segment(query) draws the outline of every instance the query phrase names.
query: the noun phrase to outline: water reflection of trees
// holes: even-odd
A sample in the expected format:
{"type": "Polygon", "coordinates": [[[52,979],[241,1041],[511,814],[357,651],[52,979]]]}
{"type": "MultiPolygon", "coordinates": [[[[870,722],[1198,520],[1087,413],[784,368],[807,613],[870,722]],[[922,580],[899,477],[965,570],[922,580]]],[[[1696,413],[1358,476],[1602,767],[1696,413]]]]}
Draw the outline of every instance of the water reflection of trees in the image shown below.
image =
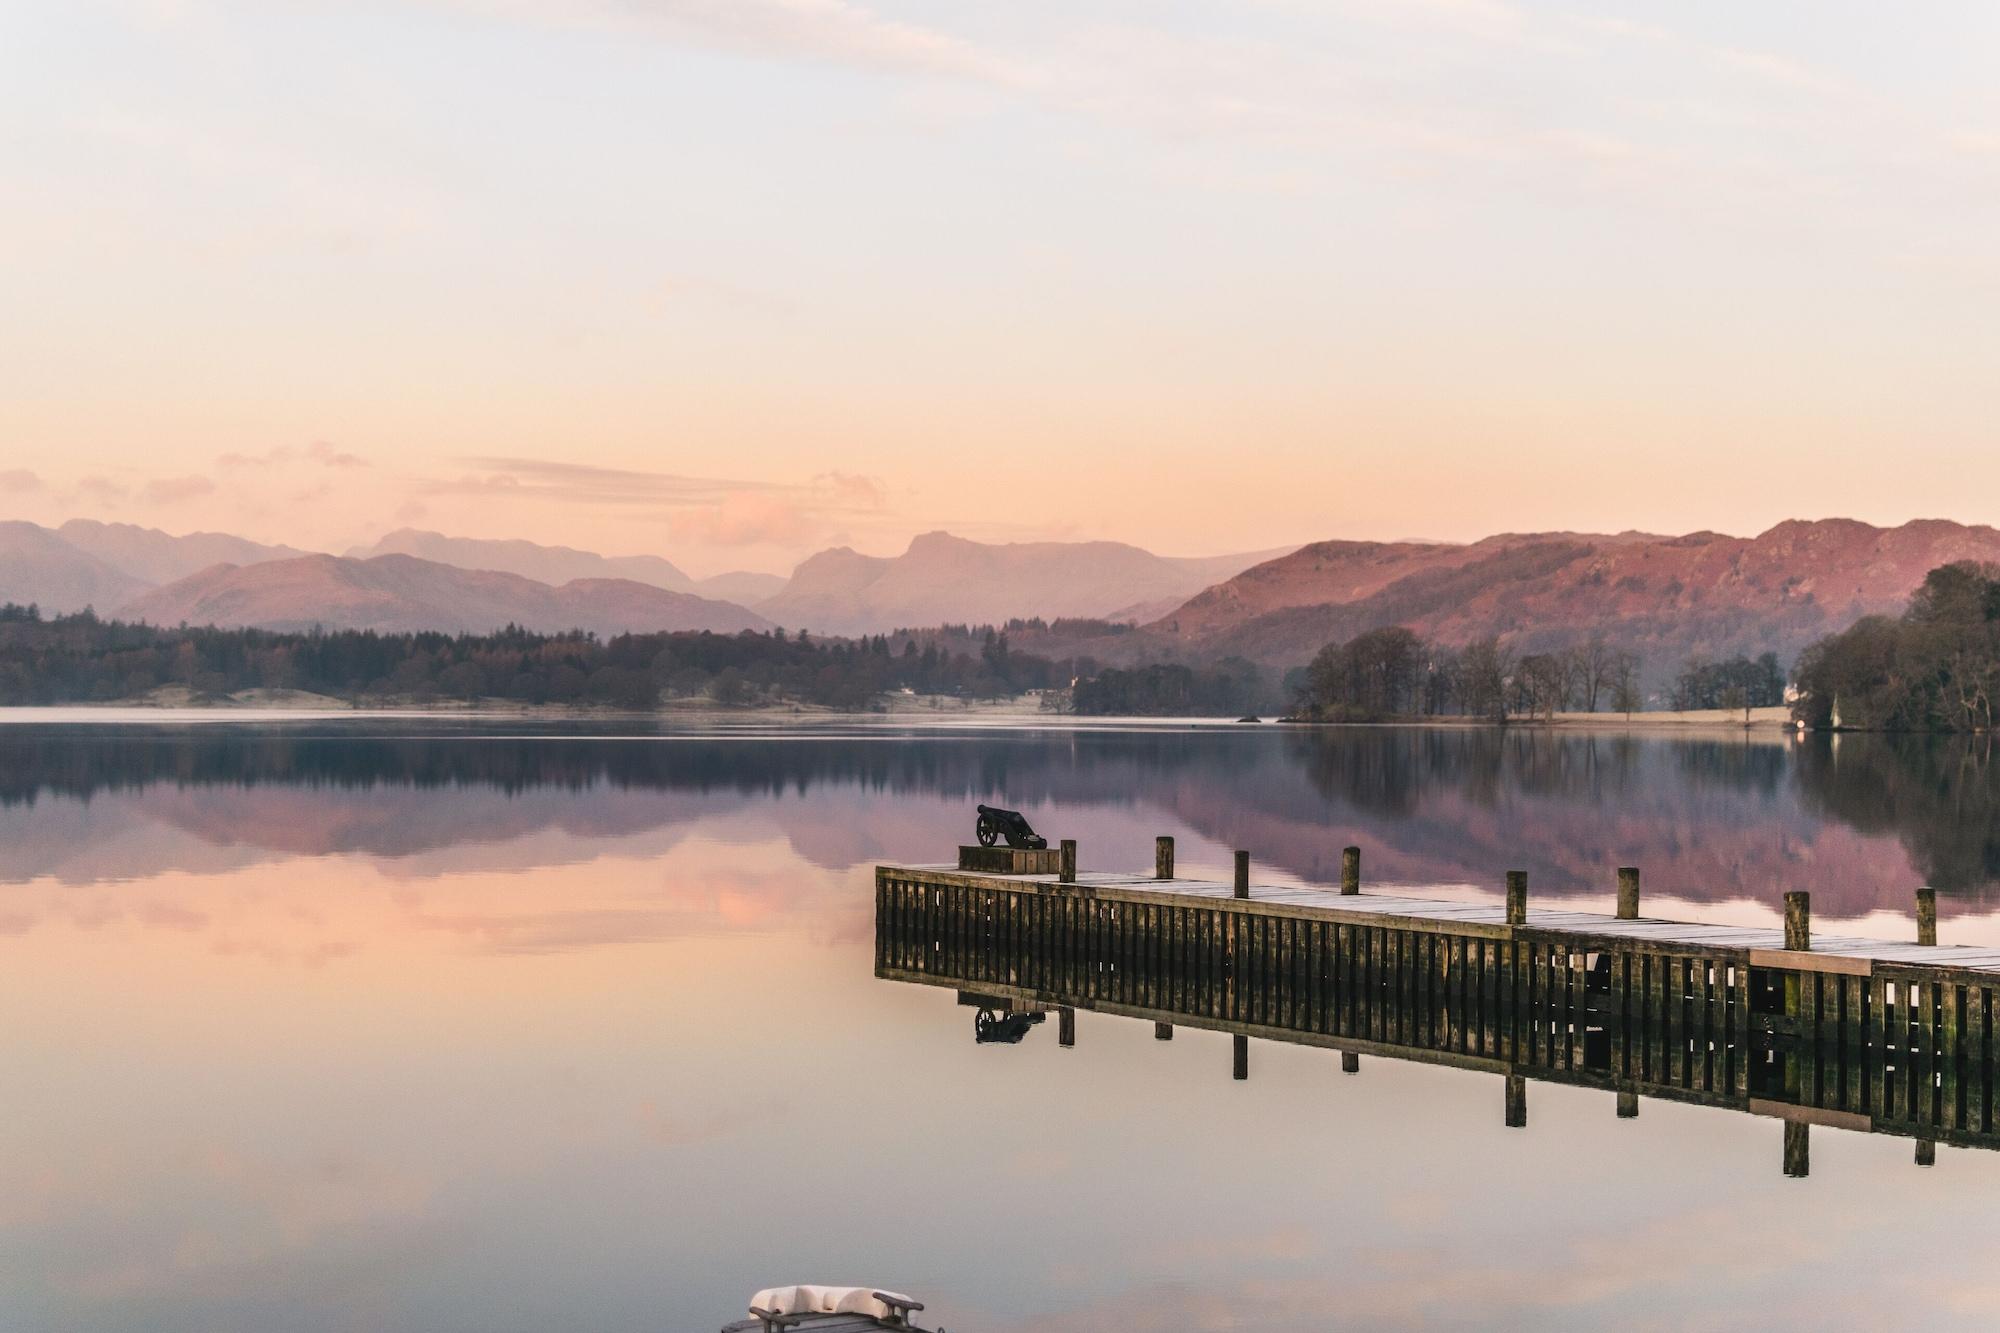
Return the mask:
{"type": "Polygon", "coordinates": [[[1196,774],[1224,790],[1254,769],[1269,768],[1272,749],[1243,736],[1198,732],[1020,732],[680,735],[596,734],[568,726],[563,732],[492,735],[425,729],[401,734],[293,734],[217,727],[189,731],[110,729],[75,732],[25,728],[0,738],[0,804],[14,805],[48,794],[82,798],[157,785],[292,786],[338,790],[475,786],[511,795],[540,787],[584,791],[598,786],[762,795],[800,794],[826,783],[886,792],[968,796],[1017,790],[1028,797],[1132,796],[1164,774],[1196,774]]]}
{"type": "Polygon", "coordinates": [[[1573,802],[1594,803],[1624,795],[1635,783],[1641,759],[1641,745],[1630,736],[1588,736],[1527,729],[1343,728],[1295,733],[1289,748],[1321,795],[1370,813],[1408,817],[1443,794],[1483,808],[1491,808],[1506,794],[1559,798],[1573,802]]]}
{"type": "Polygon", "coordinates": [[[1836,818],[1865,832],[1897,836],[1927,883],[1945,890],[1962,890],[2000,881],[2000,781],[1994,740],[1989,736],[1815,736],[1796,748],[1796,765],[1804,803],[1808,811],[1836,818]]]}
{"type": "MultiPolygon", "coordinates": [[[[1905,899],[1914,880],[1961,892],[2000,881],[2000,785],[1991,742],[1971,737],[1814,737],[1799,743],[1477,727],[1086,731],[996,729],[905,733],[862,729],[702,735],[614,734],[569,723],[558,729],[524,724],[498,736],[439,724],[299,728],[13,730],[0,734],[0,806],[170,788],[305,789],[328,799],[285,806],[283,818],[341,827],[369,791],[447,789],[473,801],[483,817],[439,838],[491,839],[513,819],[529,829],[549,820],[551,805],[510,799],[537,791],[574,794],[587,810],[593,793],[655,791],[766,800],[787,825],[861,818],[852,803],[799,800],[844,792],[893,801],[920,797],[931,811],[983,799],[1044,812],[1056,834],[1090,839],[1097,865],[1141,862],[1140,836],[1185,827],[1224,847],[1250,847],[1260,863],[1319,880],[1336,874],[1342,844],[1367,846],[1369,873],[1407,882],[1486,882],[1504,868],[1530,869],[1539,893],[1603,890],[1618,864],[1642,864],[1654,881],[1694,897],[1768,896],[1783,887],[1815,888],[1854,911],[1905,899]]],[[[922,855],[937,852],[952,830],[891,820],[867,854],[922,855]]],[[[255,812],[244,810],[241,837],[259,838],[255,812]]],[[[832,856],[861,857],[863,840],[832,856]]],[[[661,803],[662,823],[683,807],[661,803]]]]}

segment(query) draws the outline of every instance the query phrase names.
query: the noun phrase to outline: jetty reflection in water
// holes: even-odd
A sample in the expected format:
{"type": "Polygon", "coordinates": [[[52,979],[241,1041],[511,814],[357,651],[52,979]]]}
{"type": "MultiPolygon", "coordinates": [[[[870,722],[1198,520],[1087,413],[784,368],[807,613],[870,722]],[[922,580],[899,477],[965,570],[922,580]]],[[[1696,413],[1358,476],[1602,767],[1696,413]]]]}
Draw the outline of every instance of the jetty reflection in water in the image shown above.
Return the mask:
{"type": "Polygon", "coordinates": [[[1279,915],[1245,915],[1194,899],[1130,891],[1108,898],[1010,890],[997,878],[935,876],[885,866],[877,877],[876,976],[949,989],[976,1011],[975,1041],[1021,1041],[1051,1011],[1058,1016],[1059,1044],[1074,1048],[1078,1008],[1150,1022],[1163,1040],[1179,1025],[1232,1034],[1232,1076],[1247,1079],[1251,1038],[1338,1049],[1349,1074],[1364,1053],[1501,1076],[1507,1126],[1525,1126],[1529,1079],[1613,1092],[1620,1117],[1636,1116],[1641,1095],[1782,1119],[1784,1174],[1805,1176],[1812,1123],[1916,1139],[1916,1162],[1931,1165],[1937,1144],[1998,1149],[1994,1025],[2000,1017],[2000,975],[1878,969],[1878,977],[1777,973],[1689,945],[1661,946],[1533,931],[1521,941],[1279,915]],[[1803,987],[1804,1001],[1785,1002],[1786,986],[1803,987]]]}

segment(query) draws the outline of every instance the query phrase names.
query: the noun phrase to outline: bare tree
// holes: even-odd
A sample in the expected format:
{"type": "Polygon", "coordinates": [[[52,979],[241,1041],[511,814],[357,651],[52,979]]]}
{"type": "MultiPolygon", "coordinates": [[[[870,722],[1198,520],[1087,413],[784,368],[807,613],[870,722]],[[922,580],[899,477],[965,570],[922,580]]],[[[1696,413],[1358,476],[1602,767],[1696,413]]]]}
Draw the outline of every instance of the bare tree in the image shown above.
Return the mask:
{"type": "Polygon", "coordinates": [[[1513,655],[1502,647],[1497,638],[1487,637],[1468,644],[1459,657],[1459,685],[1461,697],[1468,713],[1502,723],[1507,720],[1507,692],[1513,670],[1513,655]]]}
{"type": "Polygon", "coordinates": [[[1619,655],[1612,652],[1602,632],[1594,632],[1579,651],[1581,671],[1581,700],[1586,711],[1594,713],[1598,709],[1599,698],[1614,685],[1616,678],[1616,663],[1619,655]]]}
{"type": "Polygon", "coordinates": [[[1637,656],[1629,652],[1619,652],[1612,658],[1610,671],[1611,699],[1614,710],[1625,713],[1628,718],[1643,707],[1644,702],[1639,683],[1640,662],[1637,656]]]}

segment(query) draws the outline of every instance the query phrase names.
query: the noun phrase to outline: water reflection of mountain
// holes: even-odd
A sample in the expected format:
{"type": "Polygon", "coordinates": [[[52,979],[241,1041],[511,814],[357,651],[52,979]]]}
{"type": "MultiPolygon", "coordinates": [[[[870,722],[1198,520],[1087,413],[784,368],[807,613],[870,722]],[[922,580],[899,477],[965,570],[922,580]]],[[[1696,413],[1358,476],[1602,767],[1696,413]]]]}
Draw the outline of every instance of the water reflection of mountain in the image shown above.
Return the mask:
{"type": "Polygon", "coordinates": [[[431,874],[431,857],[511,869],[585,858],[623,838],[641,855],[694,832],[723,840],[781,834],[808,860],[836,870],[880,859],[947,855],[977,799],[1020,805],[1049,833],[1080,837],[1088,864],[1149,864],[1151,834],[1174,831],[1202,850],[1249,847],[1261,863],[1314,880],[1334,878],[1342,845],[1361,844],[1370,879],[1495,885],[1506,868],[1527,868],[1538,893],[1608,892],[1617,865],[1641,864],[1652,888],[1703,901],[1774,900],[1783,888],[1808,887],[1831,916],[1906,905],[1909,889],[1924,881],[1974,897],[2000,876],[1991,767],[1984,744],[1857,738],[1780,743],[1457,729],[850,732],[715,735],[345,734],[323,725],[305,732],[116,729],[0,736],[0,876],[116,877],[220,867],[286,855],[367,854],[431,874]]]}

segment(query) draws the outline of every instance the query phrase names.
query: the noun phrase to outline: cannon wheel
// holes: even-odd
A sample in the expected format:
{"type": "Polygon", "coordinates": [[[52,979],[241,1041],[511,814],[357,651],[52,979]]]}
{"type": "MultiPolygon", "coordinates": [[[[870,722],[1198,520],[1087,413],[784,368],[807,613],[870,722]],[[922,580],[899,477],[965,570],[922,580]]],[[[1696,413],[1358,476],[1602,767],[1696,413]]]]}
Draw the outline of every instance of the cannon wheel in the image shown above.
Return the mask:
{"type": "Polygon", "coordinates": [[[999,830],[996,824],[986,816],[982,815],[977,819],[976,830],[976,835],[979,842],[982,846],[990,847],[995,845],[999,837],[999,830]]]}

